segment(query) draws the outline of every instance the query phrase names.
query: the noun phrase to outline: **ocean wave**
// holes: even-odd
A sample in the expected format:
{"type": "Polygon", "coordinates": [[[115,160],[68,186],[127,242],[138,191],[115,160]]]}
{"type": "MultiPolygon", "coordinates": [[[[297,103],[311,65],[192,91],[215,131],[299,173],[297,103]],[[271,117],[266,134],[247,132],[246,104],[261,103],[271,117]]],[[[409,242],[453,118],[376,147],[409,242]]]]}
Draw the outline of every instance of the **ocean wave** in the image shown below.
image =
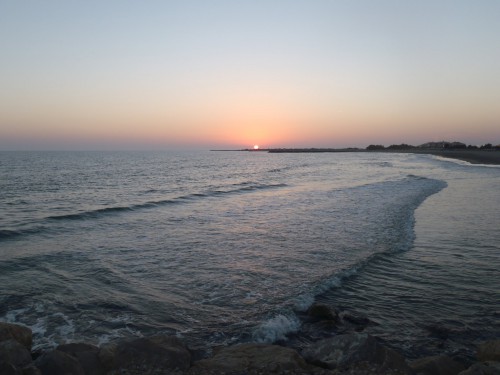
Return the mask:
{"type": "MultiPolygon", "coordinates": [[[[126,206],[105,207],[91,210],[60,215],[54,215],[45,217],[41,222],[81,220],[95,219],[104,216],[124,213],[153,208],[166,205],[180,204],[201,199],[234,194],[240,194],[262,190],[286,187],[287,185],[283,183],[273,184],[262,184],[251,182],[246,182],[239,184],[235,184],[236,188],[225,190],[217,189],[193,193],[167,199],[152,201],[126,206]]],[[[0,241],[32,234],[36,234],[47,230],[48,228],[44,226],[36,226],[34,222],[32,227],[17,229],[0,229],[0,241]]]]}
{"type": "Polygon", "coordinates": [[[439,180],[417,175],[411,174],[407,174],[406,176],[399,179],[390,180],[363,185],[366,186],[375,186],[380,185],[385,186],[392,185],[396,188],[403,187],[402,185],[408,185],[407,188],[415,190],[420,190],[420,194],[415,195],[415,202],[407,202],[410,204],[415,203],[419,205],[429,196],[438,192],[444,188],[447,187],[447,183],[445,181],[439,180]],[[416,183],[420,183],[417,185],[416,183]]]}
{"type": "Polygon", "coordinates": [[[18,236],[22,234],[22,231],[16,230],[0,230],[0,239],[5,239],[14,237],[18,236]]]}
{"type": "Polygon", "coordinates": [[[144,209],[152,208],[164,205],[177,204],[186,201],[195,200],[201,198],[214,197],[229,194],[234,194],[275,188],[286,187],[286,184],[280,183],[282,184],[258,184],[244,185],[236,189],[224,190],[211,190],[204,192],[198,192],[163,200],[151,201],[143,203],[127,206],[108,207],[76,213],[70,214],[49,216],[45,219],[52,220],[75,220],[95,218],[103,215],[116,213],[129,212],[144,209]]]}
{"type": "Polygon", "coordinates": [[[4,240],[8,240],[12,239],[26,235],[35,234],[37,234],[41,232],[47,228],[41,226],[37,226],[35,227],[14,230],[6,229],[0,229],[0,241],[4,240]]]}
{"type": "Polygon", "coordinates": [[[278,314],[265,321],[253,332],[252,337],[253,341],[260,343],[272,343],[277,341],[286,339],[286,335],[298,331],[301,325],[299,318],[293,313],[287,314],[278,314]]]}
{"type": "Polygon", "coordinates": [[[390,254],[386,252],[375,253],[368,257],[361,260],[350,267],[339,272],[315,286],[311,291],[298,296],[293,302],[294,309],[299,312],[305,312],[314,302],[316,297],[325,293],[332,289],[342,287],[342,284],[347,280],[360,272],[369,265],[385,257],[390,256],[390,254]]]}
{"type": "Polygon", "coordinates": [[[354,265],[338,273],[317,285],[310,292],[300,295],[292,302],[294,311],[291,315],[279,315],[263,322],[253,333],[254,340],[258,342],[268,343],[272,343],[279,340],[286,340],[288,334],[298,332],[301,328],[301,322],[298,316],[304,313],[316,302],[318,297],[322,296],[335,289],[342,288],[345,283],[374,264],[391,259],[391,253],[376,253],[360,261],[354,265]]]}
{"type": "Polygon", "coordinates": [[[472,163],[467,161],[445,156],[437,155],[429,155],[432,159],[443,162],[446,162],[466,167],[470,167],[493,168],[500,168],[500,165],[496,164],[492,164],[472,163]]]}
{"type": "Polygon", "coordinates": [[[414,212],[427,198],[447,187],[447,183],[443,181],[414,175],[408,175],[402,179],[380,182],[354,187],[350,189],[370,189],[385,188],[390,185],[400,191],[407,191],[411,189],[415,192],[407,202],[398,208],[399,212],[407,212],[402,218],[406,217],[405,219],[398,222],[396,226],[399,233],[396,240],[385,246],[380,250],[376,250],[370,255],[364,258],[359,259],[356,263],[340,271],[318,283],[310,290],[298,296],[293,302],[293,307],[296,311],[303,312],[307,310],[313,303],[316,297],[334,288],[341,287],[345,280],[350,278],[360,272],[369,265],[382,259],[391,256],[391,254],[410,250],[415,239],[414,228],[414,212]]]}

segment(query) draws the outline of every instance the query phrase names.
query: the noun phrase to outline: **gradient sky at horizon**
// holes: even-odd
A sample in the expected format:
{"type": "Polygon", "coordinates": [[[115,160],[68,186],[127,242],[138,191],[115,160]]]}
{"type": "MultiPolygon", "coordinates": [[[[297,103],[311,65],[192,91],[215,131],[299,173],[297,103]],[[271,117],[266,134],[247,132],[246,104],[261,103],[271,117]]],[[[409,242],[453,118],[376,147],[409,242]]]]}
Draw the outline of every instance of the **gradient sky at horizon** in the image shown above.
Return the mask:
{"type": "Polygon", "coordinates": [[[472,144],[500,143],[500,1],[428,1],[305,0],[201,1],[14,1],[0,0],[0,149],[25,148],[192,148],[237,147],[339,147],[399,143],[418,144],[435,140],[461,141],[472,144]]]}

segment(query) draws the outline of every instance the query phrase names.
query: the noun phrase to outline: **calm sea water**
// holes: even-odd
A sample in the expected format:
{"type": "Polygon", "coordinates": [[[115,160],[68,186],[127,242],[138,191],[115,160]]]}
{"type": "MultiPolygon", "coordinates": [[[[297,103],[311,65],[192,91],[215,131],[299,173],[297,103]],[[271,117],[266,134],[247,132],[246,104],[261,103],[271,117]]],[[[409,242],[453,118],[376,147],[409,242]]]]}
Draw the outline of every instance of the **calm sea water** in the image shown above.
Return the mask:
{"type": "Polygon", "coordinates": [[[500,168],[468,165],[423,155],[356,153],[334,154],[271,154],[260,152],[135,153],[0,152],[0,320],[25,324],[33,329],[36,349],[74,340],[101,343],[121,337],[174,332],[193,345],[210,346],[245,341],[273,342],[301,329],[299,314],[316,300],[340,308],[366,313],[375,324],[367,329],[406,353],[441,351],[459,351],[472,342],[500,336],[500,193],[500,168]]]}

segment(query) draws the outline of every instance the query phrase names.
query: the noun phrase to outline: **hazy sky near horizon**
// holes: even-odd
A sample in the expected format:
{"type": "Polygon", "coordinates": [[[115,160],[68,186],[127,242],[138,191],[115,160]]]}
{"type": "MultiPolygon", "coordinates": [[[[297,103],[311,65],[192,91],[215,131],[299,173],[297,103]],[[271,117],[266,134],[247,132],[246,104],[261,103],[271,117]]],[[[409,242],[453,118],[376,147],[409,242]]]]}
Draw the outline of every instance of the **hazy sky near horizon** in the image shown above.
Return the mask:
{"type": "Polygon", "coordinates": [[[262,147],[365,146],[371,143],[421,143],[434,140],[457,140],[473,144],[500,143],[500,0],[411,1],[314,0],[112,1],[70,1],[0,0],[0,149],[25,148],[248,147],[259,143],[262,147]]]}

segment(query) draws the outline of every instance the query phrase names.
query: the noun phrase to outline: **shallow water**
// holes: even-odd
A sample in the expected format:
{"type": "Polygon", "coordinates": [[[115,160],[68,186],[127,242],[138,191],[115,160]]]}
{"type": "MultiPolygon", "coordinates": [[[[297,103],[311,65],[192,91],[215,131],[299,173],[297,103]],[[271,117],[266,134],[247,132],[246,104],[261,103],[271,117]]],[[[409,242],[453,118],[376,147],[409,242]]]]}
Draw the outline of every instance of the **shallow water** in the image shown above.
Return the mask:
{"type": "Polygon", "coordinates": [[[27,324],[35,331],[35,347],[42,348],[69,341],[105,342],[118,337],[148,335],[161,332],[182,335],[192,346],[209,346],[249,340],[271,342],[300,329],[298,314],[316,299],[334,306],[364,312],[380,325],[368,328],[396,347],[409,352],[425,352],[433,349],[462,350],[463,342],[498,335],[499,265],[499,193],[500,168],[488,168],[435,159],[426,155],[354,153],[340,154],[271,154],[258,152],[135,153],[0,153],[0,319],[27,324]],[[451,332],[446,340],[432,336],[432,324],[440,324],[451,332]]]}
{"type": "Polygon", "coordinates": [[[500,317],[499,230],[500,216],[495,208],[500,205],[500,195],[494,186],[498,183],[499,167],[475,167],[462,163],[431,161],[434,166],[428,176],[439,176],[447,182],[447,188],[428,198],[415,212],[415,229],[416,237],[409,251],[379,257],[360,272],[344,282],[341,288],[332,289],[318,298],[323,302],[364,312],[379,325],[370,325],[367,331],[387,340],[387,343],[402,351],[410,358],[438,353],[470,357],[475,354],[475,345],[485,340],[498,338],[500,331],[500,317]]]}

